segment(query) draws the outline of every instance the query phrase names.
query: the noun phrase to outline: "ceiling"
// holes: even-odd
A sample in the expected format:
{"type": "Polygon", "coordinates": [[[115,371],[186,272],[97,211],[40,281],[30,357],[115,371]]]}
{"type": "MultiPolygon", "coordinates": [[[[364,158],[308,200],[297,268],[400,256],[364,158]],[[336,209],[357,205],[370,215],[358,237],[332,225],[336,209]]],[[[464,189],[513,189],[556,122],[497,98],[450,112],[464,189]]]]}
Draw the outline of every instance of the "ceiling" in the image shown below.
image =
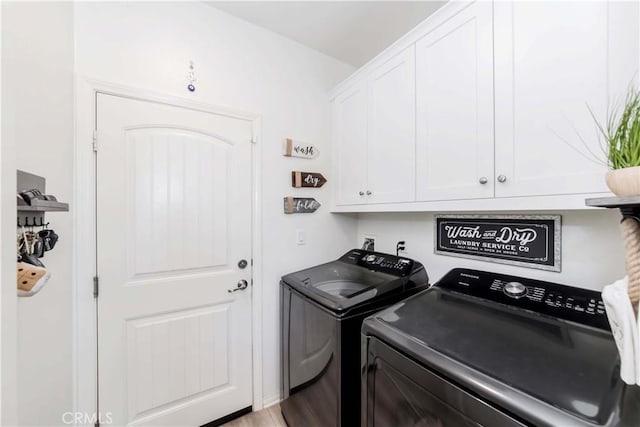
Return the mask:
{"type": "Polygon", "coordinates": [[[210,5],[245,20],[268,29],[358,68],[367,62],[443,5],[445,1],[428,1],[220,1],[206,2],[210,5]]]}

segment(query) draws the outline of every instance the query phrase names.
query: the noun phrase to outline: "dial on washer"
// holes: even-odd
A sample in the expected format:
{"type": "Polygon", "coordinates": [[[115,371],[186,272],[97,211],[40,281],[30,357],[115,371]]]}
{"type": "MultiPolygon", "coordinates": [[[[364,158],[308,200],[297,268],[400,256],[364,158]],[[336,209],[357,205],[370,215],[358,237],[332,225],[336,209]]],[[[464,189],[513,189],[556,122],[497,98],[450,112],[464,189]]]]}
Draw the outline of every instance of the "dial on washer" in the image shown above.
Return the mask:
{"type": "Polygon", "coordinates": [[[509,296],[515,298],[519,298],[523,296],[527,293],[527,288],[522,283],[518,282],[508,282],[504,287],[504,293],[509,296]]]}

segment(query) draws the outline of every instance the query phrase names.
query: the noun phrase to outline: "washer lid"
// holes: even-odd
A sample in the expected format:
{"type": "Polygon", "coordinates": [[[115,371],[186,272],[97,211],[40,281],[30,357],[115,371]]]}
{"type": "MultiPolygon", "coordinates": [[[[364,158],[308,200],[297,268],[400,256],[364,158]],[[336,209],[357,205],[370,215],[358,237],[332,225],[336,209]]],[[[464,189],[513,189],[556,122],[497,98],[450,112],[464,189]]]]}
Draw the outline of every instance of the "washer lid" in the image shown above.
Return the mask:
{"type": "Polygon", "coordinates": [[[281,278],[283,282],[333,311],[341,311],[370,300],[377,296],[402,287],[403,281],[397,277],[381,272],[372,271],[362,267],[338,261],[334,261],[286,275],[281,278]]]}
{"type": "Polygon", "coordinates": [[[434,287],[383,311],[365,321],[363,332],[392,344],[398,349],[487,399],[524,418],[537,424],[558,425],[576,425],[575,417],[602,425],[611,419],[622,391],[617,350],[611,334],[606,331],[584,326],[446,290],[434,287]],[[542,405],[532,403],[536,399],[548,404],[542,405]]]}

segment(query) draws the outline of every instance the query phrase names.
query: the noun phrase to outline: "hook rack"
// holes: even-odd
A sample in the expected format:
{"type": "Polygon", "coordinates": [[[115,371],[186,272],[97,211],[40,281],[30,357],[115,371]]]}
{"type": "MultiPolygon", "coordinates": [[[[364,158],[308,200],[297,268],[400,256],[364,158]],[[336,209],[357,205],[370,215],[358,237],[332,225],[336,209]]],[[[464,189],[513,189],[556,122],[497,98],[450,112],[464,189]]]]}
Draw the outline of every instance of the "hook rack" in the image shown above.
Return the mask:
{"type": "Polygon", "coordinates": [[[46,193],[46,178],[19,170],[17,170],[17,227],[19,228],[16,242],[17,246],[17,293],[19,297],[29,297],[39,292],[51,275],[40,260],[46,252],[53,250],[59,237],[54,230],[48,228],[49,223],[45,221],[45,212],[66,212],[70,209],[67,203],[58,202],[56,197],[46,193]],[[34,227],[43,227],[36,233],[34,227]]]}
{"type": "Polygon", "coordinates": [[[26,216],[23,217],[24,221],[24,223],[21,222],[22,217],[18,217],[17,222],[17,226],[20,227],[48,227],[49,223],[49,222],[44,223],[44,215],[37,215],[39,216],[35,216],[31,217],[32,221],[30,223],[30,217],[26,216]]]}

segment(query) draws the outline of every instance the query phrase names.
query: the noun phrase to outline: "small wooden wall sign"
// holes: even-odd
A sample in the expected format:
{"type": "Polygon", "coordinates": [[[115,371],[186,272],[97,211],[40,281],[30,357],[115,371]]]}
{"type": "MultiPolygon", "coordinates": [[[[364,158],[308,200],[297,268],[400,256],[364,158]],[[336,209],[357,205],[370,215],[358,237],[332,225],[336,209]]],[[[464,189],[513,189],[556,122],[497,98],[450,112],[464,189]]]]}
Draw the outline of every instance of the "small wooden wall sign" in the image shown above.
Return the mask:
{"type": "Polygon", "coordinates": [[[313,213],[322,205],[313,198],[306,198],[284,197],[284,214],[305,213],[313,213]]]}
{"type": "Polygon", "coordinates": [[[317,148],[311,144],[299,141],[294,140],[287,138],[284,142],[284,150],[283,155],[288,157],[309,158],[309,159],[314,158],[320,153],[317,148]]]}
{"type": "Polygon", "coordinates": [[[318,188],[323,186],[327,181],[322,174],[310,172],[292,171],[292,186],[295,188],[309,187],[314,188],[318,188]]]}

